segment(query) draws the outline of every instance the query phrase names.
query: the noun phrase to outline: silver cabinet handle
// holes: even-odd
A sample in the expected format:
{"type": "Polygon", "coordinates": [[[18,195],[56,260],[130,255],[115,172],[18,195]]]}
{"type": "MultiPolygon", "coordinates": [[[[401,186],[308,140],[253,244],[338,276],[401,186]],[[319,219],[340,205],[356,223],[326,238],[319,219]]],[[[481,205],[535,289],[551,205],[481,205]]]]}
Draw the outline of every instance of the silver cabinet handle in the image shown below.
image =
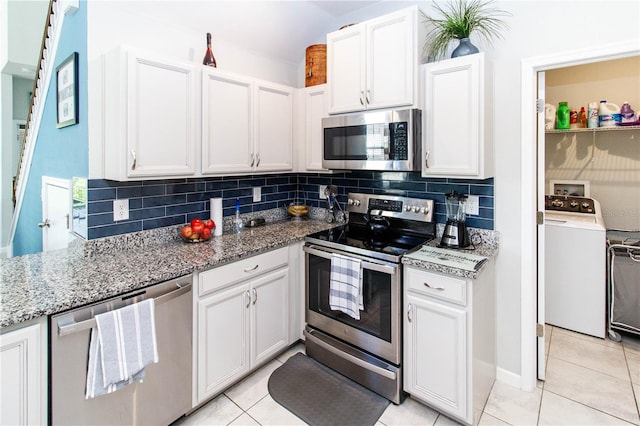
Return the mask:
{"type": "Polygon", "coordinates": [[[428,160],[430,155],[430,151],[427,151],[425,157],[425,168],[429,168],[428,160]]]}
{"type": "Polygon", "coordinates": [[[366,98],[366,103],[369,104],[370,102],[370,90],[367,90],[366,93],[365,100],[366,98]]]}
{"type": "Polygon", "coordinates": [[[446,290],[442,287],[434,287],[427,283],[427,282],[423,282],[424,286],[428,287],[428,288],[440,291],[446,290]]]}
{"type": "Polygon", "coordinates": [[[249,308],[251,303],[251,296],[249,291],[248,289],[245,293],[247,300],[246,308],[249,308]]]}
{"type": "Polygon", "coordinates": [[[408,322],[411,323],[412,321],[411,313],[412,309],[412,304],[410,304],[408,305],[407,316],[408,322]]]}
{"type": "Polygon", "coordinates": [[[259,264],[256,264],[254,267],[250,268],[248,268],[244,269],[244,272],[249,273],[247,272],[255,271],[257,268],[258,270],[259,264]]]}
{"type": "Polygon", "coordinates": [[[50,228],[51,224],[49,219],[48,218],[43,222],[38,223],[38,227],[43,228],[45,227],[50,228]]]}
{"type": "Polygon", "coordinates": [[[254,296],[253,305],[255,305],[257,301],[257,291],[254,287],[253,289],[253,294],[254,296]]]}
{"type": "Polygon", "coordinates": [[[251,160],[250,166],[253,167],[255,162],[255,157],[253,153],[252,152],[250,156],[251,160]]]}
{"type": "Polygon", "coordinates": [[[359,98],[361,105],[364,105],[364,99],[363,101],[364,94],[361,90],[360,95],[360,100],[359,98]]]}
{"type": "Polygon", "coordinates": [[[257,160],[256,163],[256,167],[259,167],[260,163],[260,155],[258,152],[256,155],[257,160]]]}
{"type": "Polygon", "coordinates": [[[131,170],[135,170],[137,162],[135,150],[131,150],[132,158],[132,163],[131,170]]]}

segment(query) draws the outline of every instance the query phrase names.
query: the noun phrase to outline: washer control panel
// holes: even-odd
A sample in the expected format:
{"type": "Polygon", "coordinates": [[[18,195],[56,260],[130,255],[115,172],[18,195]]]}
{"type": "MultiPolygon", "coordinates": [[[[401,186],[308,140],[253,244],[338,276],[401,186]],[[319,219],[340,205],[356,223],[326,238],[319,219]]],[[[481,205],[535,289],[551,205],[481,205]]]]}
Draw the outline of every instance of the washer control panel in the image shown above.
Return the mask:
{"type": "Polygon", "coordinates": [[[577,213],[592,214],[596,214],[594,200],[590,198],[559,195],[545,195],[545,210],[560,211],[577,213]]]}

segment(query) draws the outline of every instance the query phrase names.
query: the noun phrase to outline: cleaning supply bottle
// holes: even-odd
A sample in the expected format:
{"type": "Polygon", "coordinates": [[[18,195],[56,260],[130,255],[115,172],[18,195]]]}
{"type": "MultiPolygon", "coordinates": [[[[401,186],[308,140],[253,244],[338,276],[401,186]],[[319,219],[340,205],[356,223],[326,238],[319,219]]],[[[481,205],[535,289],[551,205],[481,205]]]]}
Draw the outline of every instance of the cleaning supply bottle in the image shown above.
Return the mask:
{"type": "Polygon", "coordinates": [[[611,103],[609,103],[605,100],[601,100],[599,108],[599,127],[611,127],[616,126],[616,122],[620,122],[620,109],[618,105],[611,103]]]}
{"type": "Polygon", "coordinates": [[[568,102],[560,102],[557,110],[556,129],[570,129],[570,111],[568,106],[568,102]]]}
{"type": "Polygon", "coordinates": [[[628,102],[629,101],[624,101],[622,106],[620,110],[621,119],[621,123],[630,123],[635,121],[636,120],[636,116],[634,111],[630,106],[628,102]]]}
{"type": "Polygon", "coordinates": [[[588,118],[587,120],[588,128],[598,128],[599,126],[599,120],[598,103],[594,101],[589,103],[588,108],[588,118]]]}
{"type": "Polygon", "coordinates": [[[243,223],[240,217],[240,205],[239,198],[237,198],[236,201],[235,208],[235,212],[234,227],[236,232],[239,233],[241,232],[243,227],[243,223]]]}
{"type": "Polygon", "coordinates": [[[585,110],[584,106],[582,106],[580,111],[578,114],[578,128],[587,128],[588,125],[587,114],[585,110]]]}
{"type": "Polygon", "coordinates": [[[577,129],[578,127],[578,112],[575,110],[570,110],[570,128],[573,129],[577,129]]]}

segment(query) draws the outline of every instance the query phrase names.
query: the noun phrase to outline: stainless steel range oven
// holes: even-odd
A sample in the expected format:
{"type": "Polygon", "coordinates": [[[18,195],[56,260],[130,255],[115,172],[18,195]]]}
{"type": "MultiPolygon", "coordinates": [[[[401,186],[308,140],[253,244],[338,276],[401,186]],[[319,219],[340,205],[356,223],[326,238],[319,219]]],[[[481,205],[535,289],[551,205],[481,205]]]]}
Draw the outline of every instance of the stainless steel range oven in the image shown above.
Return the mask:
{"type": "Polygon", "coordinates": [[[433,201],[393,196],[350,193],[348,199],[349,224],[307,236],[304,249],[306,258],[306,354],[398,404],[402,397],[402,357],[401,326],[402,268],[400,262],[402,255],[417,248],[435,236],[435,225],[433,221],[433,201]],[[357,317],[332,308],[330,302],[331,277],[334,254],[359,261],[360,266],[362,306],[357,317]]]}

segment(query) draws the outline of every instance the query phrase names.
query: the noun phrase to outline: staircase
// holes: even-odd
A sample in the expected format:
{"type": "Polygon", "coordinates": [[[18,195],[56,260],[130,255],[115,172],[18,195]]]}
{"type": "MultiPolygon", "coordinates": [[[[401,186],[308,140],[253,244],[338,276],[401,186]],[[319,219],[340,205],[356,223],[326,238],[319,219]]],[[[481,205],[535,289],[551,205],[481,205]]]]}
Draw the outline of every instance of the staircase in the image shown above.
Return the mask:
{"type": "Polygon", "coordinates": [[[43,87],[45,82],[43,77],[47,74],[47,68],[53,68],[53,61],[56,56],[50,54],[50,47],[53,42],[52,36],[56,34],[55,29],[56,21],[55,17],[58,4],[57,0],[50,0],[42,41],[37,71],[31,98],[31,105],[29,109],[26,121],[27,122],[21,147],[16,175],[13,179],[12,198],[14,206],[14,221],[15,223],[16,209],[18,198],[18,194],[23,193],[29,168],[29,163],[25,164],[27,157],[30,161],[31,156],[26,154],[33,151],[32,147],[35,143],[38,125],[42,114],[37,114],[44,104],[46,91],[43,92],[43,87]]]}

